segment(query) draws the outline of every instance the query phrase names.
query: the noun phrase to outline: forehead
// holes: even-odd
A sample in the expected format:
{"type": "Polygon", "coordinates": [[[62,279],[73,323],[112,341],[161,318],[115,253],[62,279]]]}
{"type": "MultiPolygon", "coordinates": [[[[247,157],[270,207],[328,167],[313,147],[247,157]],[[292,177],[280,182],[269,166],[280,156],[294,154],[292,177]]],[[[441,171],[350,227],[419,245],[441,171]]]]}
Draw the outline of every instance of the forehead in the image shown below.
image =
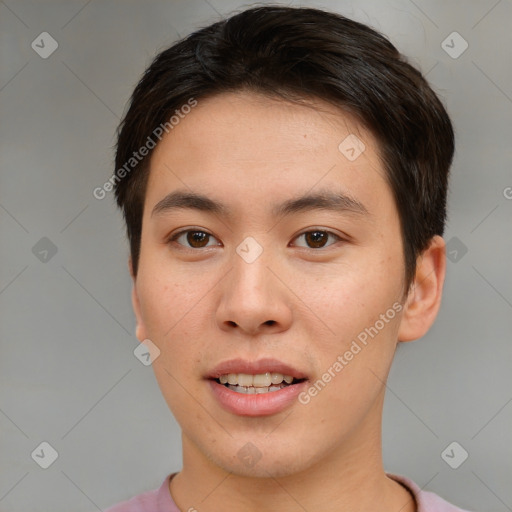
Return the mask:
{"type": "Polygon", "coordinates": [[[200,148],[217,149],[218,155],[234,158],[238,155],[267,155],[270,150],[276,158],[290,150],[320,151],[328,146],[337,148],[340,136],[351,134],[356,135],[371,146],[375,144],[373,136],[363,128],[355,116],[320,99],[312,98],[294,102],[253,92],[241,91],[237,92],[225,93],[198,100],[197,105],[188,114],[173,118],[177,123],[164,138],[164,142],[155,151],[156,155],[166,147],[170,139],[185,145],[184,149],[193,145],[200,148]],[[237,141],[247,142],[251,140],[260,145],[256,147],[245,144],[235,145],[237,141]],[[277,146],[281,151],[274,152],[277,146]]]}
{"type": "Polygon", "coordinates": [[[293,190],[304,192],[317,186],[327,188],[339,185],[351,196],[356,195],[358,188],[370,192],[375,188],[387,186],[383,169],[378,154],[378,146],[372,134],[363,128],[354,117],[321,100],[310,100],[303,105],[248,92],[222,94],[202,100],[176,124],[155,148],[151,160],[147,199],[154,204],[164,195],[164,189],[191,187],[197,192],[215,191],[233,200],[240,199],[232,195],[239,192],[255,200],[293,190]]]}

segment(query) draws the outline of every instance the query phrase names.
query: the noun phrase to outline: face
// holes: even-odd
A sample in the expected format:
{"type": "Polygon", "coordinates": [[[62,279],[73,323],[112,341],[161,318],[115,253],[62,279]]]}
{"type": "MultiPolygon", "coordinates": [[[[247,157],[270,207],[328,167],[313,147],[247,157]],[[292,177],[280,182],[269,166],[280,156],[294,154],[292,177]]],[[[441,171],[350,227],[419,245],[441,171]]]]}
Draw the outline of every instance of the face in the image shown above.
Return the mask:
{"type": "Polygon", "coordinates": [[[143,218],[140,258],[133,296],[139,340],[149,339],[161,352],[152,364],[162,393],[182,429],[185,455],[240,475],[291,475],[340,454],[348,455],[379,435],[383,388],[396,346],[403,310],[404,262],[399,219],[374,138],[347,115],[321,102],[305,107],[249,93],[229,93],[200,102],[161,142],[152,155],[143,218]]]}

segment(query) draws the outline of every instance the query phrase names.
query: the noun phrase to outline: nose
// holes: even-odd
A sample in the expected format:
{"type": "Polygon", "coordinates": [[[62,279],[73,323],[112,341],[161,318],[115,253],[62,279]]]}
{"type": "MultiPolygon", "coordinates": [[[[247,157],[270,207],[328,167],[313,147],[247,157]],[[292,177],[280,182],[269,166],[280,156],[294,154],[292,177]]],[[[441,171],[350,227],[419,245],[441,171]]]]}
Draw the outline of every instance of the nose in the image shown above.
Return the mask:
{"type": "Polygon", "coordinates": [[[233,268],[226,276],[219,288],[221,295],[216,314],[217,323],[222,330],[232,332],[237,330],[249,335],[278,333],[287,330],[292,322],[291,297],[289,291],[276,276],[276,265],[271,264],[264,251],[262,255],[255,261],[248,263],[236,253],[233,254],[233,268]]]}

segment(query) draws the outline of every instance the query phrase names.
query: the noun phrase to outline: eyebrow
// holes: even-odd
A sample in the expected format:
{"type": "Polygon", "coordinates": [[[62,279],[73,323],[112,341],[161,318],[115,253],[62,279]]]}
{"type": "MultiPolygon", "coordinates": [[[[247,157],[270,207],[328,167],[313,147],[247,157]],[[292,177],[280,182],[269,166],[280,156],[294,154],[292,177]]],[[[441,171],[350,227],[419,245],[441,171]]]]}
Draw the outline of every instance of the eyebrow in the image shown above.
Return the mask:
{"type": "MultiPolygon", "coordinates": [[[[327,210],[343,213],[354,213],[362,215],[369,215],[367,208],[359,201],[351,196],[341,192],[336,193],[328,190],[322,190],[315,193],[307,193],[299,197],[287,200],[271,209],[274,217],[281,218],[292,214],[310,211],[318,209],[327,210]]],[[[154,206],[151,216],[160,215],[176,210],[185,209],[192,209],[226,217],[234,217],[233,212],[225,205],[204,195],[192,192],[177,190],[168,194],[154,206]]]]}
{"type": "Polygon", "coordinates": [[[327,210],[344,213],[354,213],[364,215],[370,215],[365,206],[358,200],[344,193],[324,190],[311,194],[305,194],[297,198],[290,199],[281,204],[274,207],[272,211],[275,217],[283,217],[294,213],[305,212],[317,209],[327,210]]]}

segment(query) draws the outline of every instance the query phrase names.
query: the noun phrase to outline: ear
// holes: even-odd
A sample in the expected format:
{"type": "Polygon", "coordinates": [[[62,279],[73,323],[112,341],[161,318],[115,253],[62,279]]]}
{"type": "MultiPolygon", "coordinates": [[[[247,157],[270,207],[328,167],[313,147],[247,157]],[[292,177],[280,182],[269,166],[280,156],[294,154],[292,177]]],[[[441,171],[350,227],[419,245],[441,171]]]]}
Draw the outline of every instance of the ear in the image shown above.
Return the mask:
{"type": "Polygon", "coordinates": [[[437,315],[440,306],[446,269],[446,252],[444,239],[437,235],[432,238],[429,247],[418,257],[414,281],[410,287],[404,307],[398,334],[398,340],[405,342],[415,340],[423,336],[432,325],[437,315]]]}
{"type": "Polygon", "coordinates": [[[128,263],[129,267],[130,274],[132,278],[133,282],[132,293],[131,292],[132,305],[136,319],[136,336],[138,340],[142,342],[144,340],[148,338],[145,326],[143,321],[136,283],[136,276],[134,276],[132,259],[130,258],[128,263]]]}

